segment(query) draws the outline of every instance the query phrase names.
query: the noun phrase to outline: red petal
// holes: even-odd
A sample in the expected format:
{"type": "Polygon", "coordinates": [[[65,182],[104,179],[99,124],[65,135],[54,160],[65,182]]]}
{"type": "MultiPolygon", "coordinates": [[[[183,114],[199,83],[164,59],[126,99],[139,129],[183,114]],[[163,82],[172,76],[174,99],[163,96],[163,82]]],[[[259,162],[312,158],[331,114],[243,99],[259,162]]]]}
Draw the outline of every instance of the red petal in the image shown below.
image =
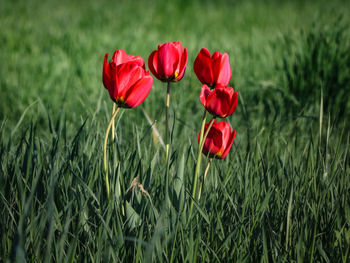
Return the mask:
{"type": "Polygon", "coordinates": [[[128,108],[132,108],[136,107],[142,103],[145,100],[149,93],[152,87],[153,79],[149,74],[140,79],[132,88],[131,88],[127,91],[125,100],[125,104],[128,108]]]}
{"type": "Polygon", "coordinates": [[[117,66],[121,64],[126,62],[128,58],[128,56],[126,52],[122,49],[119,49],[115,51],[112,58],[113,64],[114,62],[117,66]]]}
{"type": "Polygon", "coordinates": [[[179,74],[177,78],[176,77],[176,81],[180,81],[183,77],[185,73],[187,63],[188,53],[187,48],[185,48],[181,58],[181,63],[179,65],[179,74]]]}
{"type": "Polygon", "coordinates": [[[229,140],[231,133],[231,128],[228,122],[224,121],[222,121],[217,123],[217,127],[222,133],[223,147],[226,148],[227,143],[229,140]]]}
{"type": "Polygon", "coordinates": [[[158,51],[153,51],[150,55],[148,59],[148,65],[150,70],[154,76],[158,79],[160,79],[158,72],[158,51]]]}
{"type": "Polygon", "coordinates": [[[205,134],[210,124],[210,122],[213,122],[213,124],[204,143],[202,152],[206,155],[209,153],[209,156],[213,157],[214,156],[219,152],[222,144],[222,139],[221,132],[215,128],[216,124],[217,124],[215,119],[214,119],[205,125],[204,134],[205,134]]]}
{"type": "Polygon", "coordinates": [[[215,51],[212,56],[211,59],[212,57],[212,61],[217,59],[221,57],[222,55],[219,51],[215,51]]]}
{"type": "Polygon", "coordinates": [[[231,99],[231,108],[229,112],[228,116],[234,113],[236,109],[238,101],[238,92],[234,92],[234,93],[231,99]]]}
{"type": "Polygon", "coordinates": [[[132,63],[126,63],[122,64],[117,67],[117,71],[116,86],[114,94],[116,99],[120,98],[121,96],[124,100],[126,95],[126,94],[131,87],[140,79],[145,75],[145,73],[144,69],[136,64],[132,63]]]}
{"type": "Polygon", "coordinates": [[[211,92],[210,88],[206,85],[204,85],[206,84],[202,85],[200,96],[201,103],[202,103],[205,108],[206,106],[206,102],[207,98],[211,93],[211,92]]]}
{"type": "Polygon", "coordinates": [[[128,54],[127,60],[123,63],[134,63],[143,68],[144,70],[145,68],[145,64],[143,58],[139,56],[129,55],[128,54]]]}
{"type": "Polygon", "coordinates": [[[135,63],[140,66],[144,68],[145,68],[145,64],[143,58],[138,56],[131,55],[127,55],[127,54],[124,50],[120,49],[119,49],[115,51],[112,58],[113,64],[114,62],[117,66],[124,63],[135,63]]]}
{"type": "Polygon", "coordinates": [[[226,52],[221,57],[217,57],[214,61],[213,59],[212,69],[213,69],[214,80],[216,84],[221,84],[225,86],[227,86],[232,76],[231,68],[230,67],[229,58],[226,52]]]}
{"type": "Polygon", "coordinates": [[[107,89],[111,89],[113,85],[113,80],[111,75],[110,68],[108,62],[108,53],[106,53],[104,59],[103,69],[102,78],[104,86],[107,89]]]}
{"type": "Polygon", "coordinates": [[[220,130],[216,129],[216,123],[214,123],[209,132],[204,144],[203,149],[203,153],[205,154],[209,153],[211,155],[209,156],[214,156],[222,150],[222,135],[220,130]]]}
{"type": "Polygon", "coordinates": [[[211,65],[211,60],[210,53],[207,48],[202,48],[198,54],[194,62],[194,71],[198,78],[202,84],[206,84],[210,86],[212,86],[213,82],[213,75],[211,65]]]}
{"type": "Polygon", "coordinates": [[[223,159],[226,157],[229,152],[231,148],[236,135],[236,130],[233,130],[231,134],[228,142],[227,142],[225,150],[220,158],[223,159]]]}
{"type": "Polygon", "coordinates": [[[206,107],[209,112],[215,115],[221,117],[227,117],[230,109],[230,100],[231,102],[230,89],[227,87],[218,87],[213,90],[213,91],[210,96],[208,96],[206,104],[206,107]]]}
{"type": "Polygon", "coordinates": [[[178,54],[182,54],[183,52],[183,47],[181,43],[182,42],[172,42],[173,45],[177,48],[178,52],[178,54]]]}
{"type": "Polygon", "coordinates": [[[173,77],[180,61],[179,60],[179,56],[178,49],[171,43],[166,43],[158,49],[158,73],[162,78],[166,78],[167,79],[173,77]]]}

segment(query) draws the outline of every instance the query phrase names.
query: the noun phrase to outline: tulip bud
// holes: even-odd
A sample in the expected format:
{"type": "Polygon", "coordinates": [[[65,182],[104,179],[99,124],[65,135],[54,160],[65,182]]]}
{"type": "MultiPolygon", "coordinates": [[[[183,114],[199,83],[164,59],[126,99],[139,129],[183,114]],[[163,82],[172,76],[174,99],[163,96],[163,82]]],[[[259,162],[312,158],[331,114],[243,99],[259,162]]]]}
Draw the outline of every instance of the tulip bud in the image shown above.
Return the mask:
{"type": "Polygon", "coordinates": [[[213,88],[218,84],[225,86],[227,86],[232,76],[232,74],[229,61],[229,57],[227,53],[222,54],[216,50],[211,57],[209,50],[203,47],[198,54],[194,62],[194,71],[201,83],[209,86],[213,88]]]}
{"type": "Polygon", "coordinates": [[[179,81],[183,78],[185,71],[187,63],[187,55],[188,57],[187,48],[183,50],[181,42],[167,42],[167,43],[159,45],[157,50],[153,51],[150,55],[148,61],[149,68],[153,75],[158,79],[164,82],[175,82],[179,81]]]}

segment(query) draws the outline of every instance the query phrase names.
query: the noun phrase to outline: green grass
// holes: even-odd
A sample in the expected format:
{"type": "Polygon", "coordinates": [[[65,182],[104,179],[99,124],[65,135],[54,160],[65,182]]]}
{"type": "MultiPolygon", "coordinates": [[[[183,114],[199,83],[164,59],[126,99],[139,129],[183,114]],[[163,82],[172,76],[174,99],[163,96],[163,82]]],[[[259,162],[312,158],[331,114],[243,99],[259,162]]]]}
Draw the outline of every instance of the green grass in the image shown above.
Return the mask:
{"type": "MultiPolygon", "coordinates": [[[[45,1],[0,1],[0,261],[65,261],[181,262],[350,262],[350,140],[349,125],[350,65],[349,4],[345,1],[212,1],[136,1],[45,1]],[[171,104],[172,144],[170,164],[169,201],[165,196],[165,152],[154,139],[151,126],[144,116],[145,111],[163,136],[165,128],[164,108],[166,85],[156,80],[149,96],[141,106],[132,110],[123,110],[117,118],[116,141],[108,144],[112,200],[108,203],[103,171],[103,137],[111,114],[112,104],[102,84],[102,65],[104,54],[121,48],[146,60],[157,45],[167,41],[181,41],[190,52],[185,78],[172,86],[171,104]],[[191,190],[198,146],[197,140],[203,109],[199,100],[200,84],[192,70],[194,58],[202,47],[229,53],[233,73],[231,84],[240,94],[237,112],[227,119],[238,133],[230,153],[225,160],[214,160],[205,183],[202,196],[190,216],[191,190]],[[126,192],[136,175],[149,195],[143,195],[138,187],[126,192]],[[116,183],[118,179],[121,183],[120,193],[116,183]]],[[[202,174],[208,160],[203,158],[202,174]]]]}

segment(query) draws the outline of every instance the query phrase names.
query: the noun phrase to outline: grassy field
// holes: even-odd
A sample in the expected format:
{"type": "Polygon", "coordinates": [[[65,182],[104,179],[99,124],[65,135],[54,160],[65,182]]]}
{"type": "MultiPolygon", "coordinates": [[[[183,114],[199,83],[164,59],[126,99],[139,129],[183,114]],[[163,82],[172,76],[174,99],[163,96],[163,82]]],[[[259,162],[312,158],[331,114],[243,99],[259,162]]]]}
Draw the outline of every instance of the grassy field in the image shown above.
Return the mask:
{"type": "MultiPolygon", "coordinates": [[[[0,1],[0,261],[57,262],[336,262],[350,262],[350,31],[350,5],[348,1],[202,1],[198,0],[100,1],[0,1]],[[103,145],[104,133],[112,111],[112,103],[102,83],[102,66],[105,53],[121,48],[132,54],[141,56],[146,60],[157,45],[168,41],[181,41],[190,53],[185,78],[172,86],[171,109],[172,138],[169,193],[167,198],[164,181],[166,170],[164,150],[153,135],[152,127],[156,127],[163,136],[165,129],[165,99],[166,85],[155,79],[150,95],[140,107],[124,111],[117,117],[116,140],[108,144],[112,198],[108,202],[103,171],[103,145]],[[238,132],[231,151],[226,160],[214,160],[205,182],[202,196],[190,215],[191,190],[198,146],[197,140],[203,109],[199,99],[201,85],[193,71],[193,62],[201,47],[229,53],[233,76],[230,83],[239,93],[239,102],[236,112],[227,119],[238,132]],[[149,195],[143,195],[138,187],[127,191],[136,175],[149,195]],[[145,116],[151,117],[151,125],[145,116]]],[[[208,161],[204,157],[201,176],[208,161]]]]}

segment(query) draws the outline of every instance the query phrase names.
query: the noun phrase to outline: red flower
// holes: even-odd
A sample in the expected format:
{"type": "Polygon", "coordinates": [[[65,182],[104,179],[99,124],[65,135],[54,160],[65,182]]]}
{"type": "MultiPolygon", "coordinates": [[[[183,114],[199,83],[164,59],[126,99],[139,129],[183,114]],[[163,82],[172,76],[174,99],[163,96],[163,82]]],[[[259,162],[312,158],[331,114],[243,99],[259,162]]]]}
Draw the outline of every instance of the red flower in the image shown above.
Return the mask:
{"type": "Polygon", "coordinates": [[[168,42],[158,46],[158,49],[152,52],[149,57],[148,62],[149,68],[153,75],[158,79],[164,82],[175,82],[180,81],[183,77],[185,72],[187,61],[188,52],[186,47],[183,51],[182,43],[178,42],[168,42]]]}
{"type": "Polygon", "coordinates": [[[227,86],[232,76],[232,74],[229,62],[229,57],[227,53],[222,54],[216,50],[212,56],[210,56],[210,52],[206,48],[202,48],[198,54],[194,62],[194,71],[201,83],[213,87],[217,84],[220,84],[224,86],[227,86]]]}
{"type": "MultiPolygon", "coordinates": [[[[236,130],[231,131],[231,127],[226,121],[217,122],[214,118],[213,122],[214,122],[212,126],[204,143],[202,153],[210,157],[214,157],[224,159],[227,155],[230,150],[236,135],[236,130]]],[[[204,135],[209,125],[208,122],[205,126],[204,135]]],[[[198,136],[198,140],[199,142],[200,133],[198,136]]]]}
{"type": "Polygon", "coordinates": [[[237,106],[238,98],[238,93],[234,91],[232,87],[227,87],[217,84],[214,90],[210,90],[210,89],[207,85],[203,85],[201,89],[200,99],[207,111],[216,116],[224,118],[232,114],[235,110],[237,106]]]}
{"type": "Polygon", "coordinates": [[[127,54],[124,50],[120,49],[119,49],[114,52],[114,53],[110,62],[108,64],[108,53],[106,53],[103,68],[103,83],[107,90],[108,88],[114,85],[114,77],[113,72],[115,72],[115,68],[119,65],[125,63],[134,63],[144,68],[145,70],[145,64],[143,58],[138,56],[131,55],[127,55],[127,54]]]}
{"type": "Polygon", "coordinates": [[[107,53],[104,60],[103,75],[103,83],[106,89],[108,89],[111,99],[120,107],[129,108],[133,108],[137,106],[143,102],[148,95],[152,87],[153,79],[149,72],[144,69],[144,63],[142,67],[141,60],[137,57],[132,56],[132,61],[129,60],[127,63],[117,64],[118,59],[113,60],[107,65],[108,54],[107,53]]]}

